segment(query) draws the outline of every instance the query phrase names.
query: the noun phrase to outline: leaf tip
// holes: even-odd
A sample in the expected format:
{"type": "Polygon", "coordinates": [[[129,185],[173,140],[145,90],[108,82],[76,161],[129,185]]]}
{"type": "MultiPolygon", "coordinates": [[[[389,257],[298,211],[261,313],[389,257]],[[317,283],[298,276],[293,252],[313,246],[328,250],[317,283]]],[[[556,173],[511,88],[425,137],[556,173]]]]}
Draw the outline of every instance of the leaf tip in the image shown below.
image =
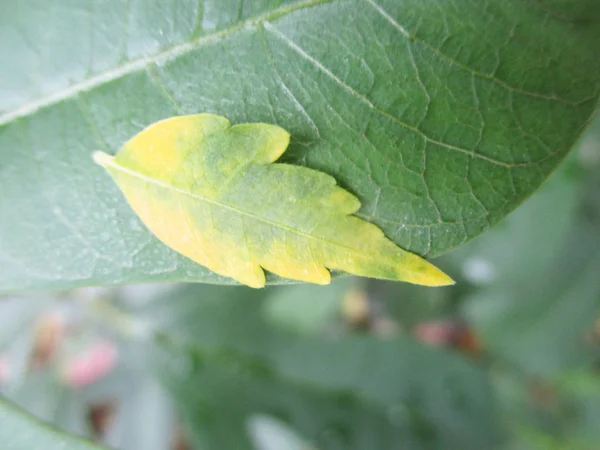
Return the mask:
{"type": "Polygon", "coordinates": [[[111,163],[114,159],[114,157],[105,153],[101,151],[96,151],[92,154],[92,158],[96,164],[105,167],[111,163]]]}
{"type": "Polygon", "coordinates": [[[417,255],[406,252],[403,260],[400,264],[397,272],[398,276],[397,280],[424,286],[438,287],[454,285],[455,281],[444,272],[434,265],[417,255]]]}
{"type": "Polygon", "coordinates": [[[428,286],[435,287],[439,287],[455,285],[456,283],[453,279],[444,272],[433,265],[429,264],[428,269],[423,274],[424,278],[422,284],[428,286]]]}

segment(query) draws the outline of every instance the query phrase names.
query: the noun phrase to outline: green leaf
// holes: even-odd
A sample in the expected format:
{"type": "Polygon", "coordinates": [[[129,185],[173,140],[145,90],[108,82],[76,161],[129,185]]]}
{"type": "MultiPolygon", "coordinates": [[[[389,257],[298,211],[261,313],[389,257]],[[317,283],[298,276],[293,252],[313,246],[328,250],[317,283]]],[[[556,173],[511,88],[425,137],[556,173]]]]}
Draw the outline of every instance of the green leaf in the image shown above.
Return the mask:
{"type": "Polygon", "coordinates": [[[99,450],[103,448],[83,439],[68,435],[28,415],[0,397],[0,441],[3,449],[8,450],[99,450]]]}
{"type": "Polygon", "coordinates": [[[228,117],[234,123],[273,123],[289,131],[293,138],[285,160],[328,173],[361,201],[359,216],[377,225],[396,245],[424,256],[436,256],[467,241],[501,219],[535,191],[566,154],[589,119],[598,97],[600,68],[598,7],[588,0],[501,1],[375,0],[317,0],[236,2],[183,0],[116,1],[102,8],[92,3],[59,0],[50,7],[35,0],[25,0],[0,10],[0,193],[0,291],[144,281],[178,280],[230,283],[169,250],[145,230],[107,179],[89,160],[89,153],[100,149],[112,154],[128,138],[155,121],[175,115],[210,112],[228,117]]]}
{"type": "Polygon", "coordinates": [[[446,449],[493,448],[502,435],[495,419],[494,402],[484,373],[457,355],[426,347],[406,339],[379,340],[366,337],[309,338],[285,333],[268,325],[262,318],[261,305],[268,300],[268,292],[248,289],[205,286],[189,286],[168,294],[168,298],[159,298],[134,313],[139,320],[149,320],[160,333],[159,345],[164,351],[154,361],[186,421],[189,434],[198,449],[228,448],[251,449],[248,426],[256,415],[274,417],[287,424],[298,435],[318,449],[358,449],[362,450],[442,448],[446,449]]]}
{"type": "Polygon", "coordinates": [[[418,256],[402,250],[384,237],[377,227],[352,215],[361,207],[358,199],[338,186],[333,178],[317,171],[286,164],[273,164],[288,147],[289,134],[280,127],[264,124],[245,124],[231,127],[226,118],[207,113],[169,118],[152,125],[128,141],[114,158],[102,152],[94,153],[94,160],[108,170],[134,210],[153,233],[168,246],[219,274],[255,288],[265,287],[265,268],[278,276],[320,284],[329,284],[331,280],[329,269],[343,270],[354,274],[434,286],[453,284],[450,278],[418,256]]]}

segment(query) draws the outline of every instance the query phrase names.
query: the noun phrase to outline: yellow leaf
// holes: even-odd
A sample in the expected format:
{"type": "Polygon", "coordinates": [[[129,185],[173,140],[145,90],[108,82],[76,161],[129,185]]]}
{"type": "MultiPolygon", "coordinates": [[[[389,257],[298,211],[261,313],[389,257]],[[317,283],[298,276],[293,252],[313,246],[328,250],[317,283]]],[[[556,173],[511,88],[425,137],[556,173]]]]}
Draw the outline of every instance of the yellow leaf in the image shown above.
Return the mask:
{"type": "Polygon", "coordinates": [[[151,125],[127,142],[115,157],[99,152],[94,153],[94,160],[108,170],[134,210],[150,230],[166,245],[217,273],[252,287],[263,287],[266,281],[263,268],[283,277],[325,285],[332,279],[328,269],[336,269],[359,275],[436,286],[452,284],[452,279],[421,258],[396,246],[376,226],[353,215],[361,207],[358,199],[338,186],[334,178],[318,171],[293,165],[274,163],[289,145],[289,134],[280,127],[266,124],[247,124],[231,126],[227,119],[210,113],[169,118],[151,125]]]}

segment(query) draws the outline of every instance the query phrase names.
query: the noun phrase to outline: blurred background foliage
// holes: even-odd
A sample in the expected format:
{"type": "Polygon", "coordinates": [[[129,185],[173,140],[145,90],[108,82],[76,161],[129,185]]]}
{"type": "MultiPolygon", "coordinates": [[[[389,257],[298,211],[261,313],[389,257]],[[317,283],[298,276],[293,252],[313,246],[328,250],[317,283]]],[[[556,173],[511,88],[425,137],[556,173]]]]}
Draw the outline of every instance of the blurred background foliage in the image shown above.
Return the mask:
{"type": "Polygon", "coordinates": [[[0,393],[34,415],[72,433],[93,438],[107,446],[124,450],[207,449],[305,450],[312,449],[597,449],[600,441],[600,379],[598,375],[600,320],[600,120],[596,120],[577,148],[540,191],[492,231],[435,261],[458,281],[455,287],[434,289],[351,277],[340,278],[327,287],[302,285],[271,287],[262,290],[208,285],[142,285],[31,294],[0,299],[0,393]]]}

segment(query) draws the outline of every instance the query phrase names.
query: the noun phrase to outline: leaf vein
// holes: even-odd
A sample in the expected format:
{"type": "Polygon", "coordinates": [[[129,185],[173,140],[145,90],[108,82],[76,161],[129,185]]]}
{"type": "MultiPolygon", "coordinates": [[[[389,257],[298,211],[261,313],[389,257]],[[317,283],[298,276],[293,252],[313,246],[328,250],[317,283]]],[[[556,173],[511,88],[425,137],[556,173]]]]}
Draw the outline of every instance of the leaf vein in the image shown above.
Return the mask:
{"type": "Polygon", "coordinates": [[[43,97],[31,100],[13,109],[0,114],[0,127],[17,119],[31,115],[41,109],[61,103],[70,99],[78,94],[89,91],[130,74],[145,70],[149,65],[163,63],[191,52],[206,45],[213,43],[220,38],[229,36],[246,28],[251,28],[270,20],[274,20],[299,10],[330,2],[334,0],[302,0],[237,23],[229,27],[210,34],[199,36],[187,42],[171,46],[162,50],[155,54],[134,59],[94,76],[90,77],[43,97]]]}
{"type": "Polygon", "coordinates": [[[527,96],[544,100],[557,102],[573,106],[577,106],[592,100],[596,98],[596,95],[574,101],[565,99],[552,94],[548,95],[536,92],[528,91],[524,89],[515,87],[500,79],[491,74],[475,70],[463,63],[462,63],[446,54],[439,49],[409,31],[401,25],[383,8],[374,0],[364,0],[369,4],[380,14],[407,39],[418,42],[434,54],[454,65],[470,73],[475,76],[492,82],[500,86],[509,91],[527,96]]]}
{"type": "Polygon", "coordinates": [[[428,142],[449,150],[455,151],[477,158],[482,159],[492,164],[510,168],[513,167],[523,167],[535,165],[540,162],[510,163],[495,159],[468,149],[449,144],[432,138],[416,127],[403,121],[391,114],[377,107],[366,97],[344,82],[320,62],[310,55],[296,43],[287,36],[268,23],[262,24],[266,30],[270,31],[284,42],[293,50],[303,57],[345,90],[362,102],[374,112],[421,136],[428,142]]]}
{"type": "Polygon", "coordinates": [[[310,234],[304,231],[289,225],[271,220],[257,215],[249,211],[243,210],[233,205],[205,197],[168,184],[140,173],[133,171],[114,162],[115,161],[105,162],[106,165],[143,181],[163,188],[195,199],[209,204],[210,205],[220,207],[229,210],[242,216],[246,216],[253,219],[284,230],[288,232],[294,233],[309,239],[317,240],[327,244],[334,245],[354,251],[358,250],[339,242],[330,241],[324,238],[310,234]]]}

